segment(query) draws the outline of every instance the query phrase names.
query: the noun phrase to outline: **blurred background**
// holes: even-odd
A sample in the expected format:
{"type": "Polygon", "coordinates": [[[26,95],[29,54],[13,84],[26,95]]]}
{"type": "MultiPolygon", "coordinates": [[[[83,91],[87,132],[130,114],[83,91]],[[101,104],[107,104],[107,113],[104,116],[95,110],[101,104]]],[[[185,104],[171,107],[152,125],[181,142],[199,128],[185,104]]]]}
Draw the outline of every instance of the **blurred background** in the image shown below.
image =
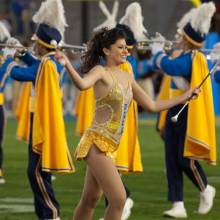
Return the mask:
{"type": "MultiPolygon", "coordinates": [[[[173,38],[176,31],[176,24],[185,12],[194,6],[194,1],[186,0],[140,0],[138,1],[141,5],[144,18],[144,24],[150,35],[153,35],[156,31],[161,33],[168,38],[173,38]]],[[[105,20],[105,16],[100,9],[98,5],[99,0],[63,0],[63,2],[66,14],[67,22],[69,26],[66,30],[65,38],[67,43],[80,44],[87,41],[91,35],[93,28],[97,26],[105,20]]],[[[32,16],[38,9],[42,1],[43,0],[0,0],[0,19],[6,20],[13,35],[24,40],[30,36],[34,27],[31,21],[32,16]]],[[[129,0],[119,0],[119,4],[118,21],[125,14],[125,10],[128,5],[135,1],[129,0]]],[[[111,12],[114,0],[105,0],[106,5],[111,12]]]]}
{"type": "MultiPolygon", "coordinates": [[[[169,40],[173,40],[177,28],[176,24],[180,20],[182,16],[192,8],[198,6],[198,4],[209,1],[191,0],[138,0],[141,6],[144,19],[144,25],[148,32],[148,36],[154,36],[155,32],[159,32],[169,40]]],[[[92,34],[94,28],[101,24],[106,18],[105,16],[99,7],[99,1],[95,0],[63,0],[68,26],[65,32],[65,42],[69,44],[78,45],[82,45],[88,41],[92,34]]],[[[0,20],[6,24],[12,36],[16,37],[25,45],[28,43],[35,29],[32,19],[33,14],[39,9],[42,0],[0,0],[0,20]]],[[[148,50],[145,54],[136,54],[136,59],[141,61],[137,72],[141,75],[136,78],[152,98],[156,98],[158,93],[163,73],[149,74],[149,71],[144,69],[146,59],[149,65],[151,57],[151,55],[148,50]]],[[[74,114],[74,102],[77,92],[77,91],[66,75],[64,78],[64,114],[74,114]]],[[[220,1],[216,0],[215,2],[217,10],[212,22],[210,33],[209,42],[205,42],[204,47],[211,49],[216,42],[220,39],[220,1]]],[[[6,106],[8,115],[12,115],[12,113],[15,109],[17,97],[15,94],[19,94],[17,87],[15,92],[13,87],[16,87],[12,81],[10,84],[9,82],[5,92],[6,106]]],[[[220,86],[213,81],[213,86],[215,109],[216,115],[220,115],[220,86]]],[[[128,5],[135,1],[129,0],[119,0],[119,9],[117,17],[117,22],[122,18],[128,5]]],[[[70,53],[69,56],[70,56],[76,68],[79,66],[79,61],[80,57],[70,53]]],[[[105,0],[104,2],[111,13],[114,1],[114,0],[105,0]]]]}

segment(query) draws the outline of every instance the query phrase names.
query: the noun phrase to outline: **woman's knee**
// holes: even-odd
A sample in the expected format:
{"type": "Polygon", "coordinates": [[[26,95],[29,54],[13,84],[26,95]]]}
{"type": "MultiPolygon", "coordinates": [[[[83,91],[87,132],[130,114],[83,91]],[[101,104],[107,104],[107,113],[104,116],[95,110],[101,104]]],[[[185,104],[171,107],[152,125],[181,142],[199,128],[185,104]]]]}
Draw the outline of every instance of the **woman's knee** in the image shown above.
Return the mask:
{"type": "Polygon", "coordinates": [[[81,200],[81,204],[86,208],[93,209],[97,206],[96,205],[100,198],[100,195],[96,194],[98,195],[94,195],[90,194],[91,195],[83,196],[81,200]]]}
{"type": "Polygon", "coordinates": [[[126,193],[124,193],[120,195],[116,195],[112,198],[107,201],[109,201],[109,205],[114,208],[119,209],[123,209],[126,201],[126,193]]]}

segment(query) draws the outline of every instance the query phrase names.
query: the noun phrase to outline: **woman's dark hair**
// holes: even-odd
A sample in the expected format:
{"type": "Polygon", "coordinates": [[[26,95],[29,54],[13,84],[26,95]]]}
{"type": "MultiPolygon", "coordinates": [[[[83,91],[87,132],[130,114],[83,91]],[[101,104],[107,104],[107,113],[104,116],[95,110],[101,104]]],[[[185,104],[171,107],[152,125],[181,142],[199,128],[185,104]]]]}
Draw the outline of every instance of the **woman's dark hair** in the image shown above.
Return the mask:
{"type": "Polygon", "coordinates": [[[106,28],[104,28],[102,29],[94,34],[94,35],[87,45],[88,49],[85,55],[83,56],[82,57],[82,62],[81,71],[82,73],[86,73],[96,65],[100,63],[101,59],[101,58],[105,58],[105,55],[103,51],[103,48],[107,48],[108,49],[119,39],[126,38],[124,31],[118,28],[114,28],[109,30],[106,28]]]}
{"type": "Polygon", "coordinates": [[[126,44],[129,46],[133,46],[136,42],[136,40],[134,34],[130,28],[129,26],[122,24],[118,24],[117,23],[116,28],[120,28],[121,29],[125,32],[126,36],[126,44]]]}

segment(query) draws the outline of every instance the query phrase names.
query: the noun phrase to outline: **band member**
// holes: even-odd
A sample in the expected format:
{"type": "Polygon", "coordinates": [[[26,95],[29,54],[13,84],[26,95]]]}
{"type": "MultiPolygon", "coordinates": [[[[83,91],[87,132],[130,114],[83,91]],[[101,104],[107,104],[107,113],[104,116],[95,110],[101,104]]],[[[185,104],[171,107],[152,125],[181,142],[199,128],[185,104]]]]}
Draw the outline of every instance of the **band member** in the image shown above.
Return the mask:
{"type": "Polygon", "coordinates": [[[28,66],[24,67],[19,66],[10,55],[6,61],[8,64],[7,71],[9,71],[12,78],[19,81],[28,81],[32,82],[32,87],[30,101],[30,129],[29,148],[28,175],[30,183],[34,196],[35,211],[39,219],[53,219],[59,220],[60,212],[59,204],[55,196],[51,181],[51,173],[70,173],[74,171],[67,144],[62,108],[61,91],[59,83],[59,79],[62,67],[54,58],[55,51],[62,38],[66,24],[62,2],[60,0],[52,1],[43,2],[38,12],[34,15],[33,20],[38,26],[34,36],[35,43],[34,50],[39,59],[37,59],[29,54],[25,54],[22,59],[28,66]],[[48,7],[53,16],[48,16],[48,7]]]}
{"type": "MultiPolygon", "coordinates": [[[[183,172],[190,179],[200,192],[200,201],[198,209],[198,214],[205,214],[209,212],[213,205],[213,200],[215,196],[215,188],[208,184],[206,176],[197,159],[202,159],[213,165],[216,165],[216,150],[215,129],[212,91],[210,77],[203,85],[201,95],[198,100],[190,102],[188,107],[183,110],[179,116],[177,124],[172,122],[171,118],[179,112],[183,105],[179,105],[168,110],[164,134],[165,144],[165,153],[167,174],[168,186],[168,200],[173,203],[173,207],[169,210],[164,212],[164,216],[180,218],[186,218],[187,214],[183,200],[183,172]]],[[[208,72],[208,68],[206,58],[199,50],[206,35],[209,30],[211,17],[215,11],[215,7],[213,2],[201,5],[193,15],[190,21],[183,27],[181,35],[182,37],[181,44],[183,51],[178,57],[172,59],[167,55],[162,52],[162,47],[155,55],[154,60],[154,65],[172,77],[170,87],[170,96],[174,97],[180,94],[190,87],[197,86],[204,79],[208,72]]],[[[151,45],[155,54],[158,42],[151,45]]]]}

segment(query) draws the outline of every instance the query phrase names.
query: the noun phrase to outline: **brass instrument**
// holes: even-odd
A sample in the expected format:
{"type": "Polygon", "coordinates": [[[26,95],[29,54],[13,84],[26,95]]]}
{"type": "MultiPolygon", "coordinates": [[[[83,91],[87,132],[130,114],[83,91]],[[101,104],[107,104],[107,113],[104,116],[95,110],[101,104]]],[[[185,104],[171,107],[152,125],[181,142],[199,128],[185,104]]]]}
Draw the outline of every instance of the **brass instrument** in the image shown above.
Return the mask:
{"type": "MultiPolygon", "coordinates": [[[[69,49],[74,53],[83,53],[87,51],[87,47],[85,45],[81,46],[68,44],[61,44],[63,45],[58,45],[57,49],[62,50],[69,49]]],[[[19,50],[23,50],[28,51],[26,50],[32,51],[33,49],[33,47],[28,47],[20,45],[15,45],[4,43],[0,43],[0,48],[6,48],[4,47],[17,49],[19,50]]]]}
{"type": "Polygon", "coordinates": [[[10,48],[25,50],[31,49],[31,47],[27,47],[20,45],[15,45],[4,43],[0,43],[0,48],[7,48],[5,47],[10,48]]]}
{"type": "Polygon", "coordinates": [[[150,44],[155,43],[164,43],[164,50],[167,51],[171,50],[173,46],[173,44],[178,43],[178,41],[174,41],[166,40],[165,41],[161,40],[157,40],[149,39],[150,40],[141,41],[137,42],[136,46],[137,50],[143,50],[148,51],[146,50],[151,50],[151,48],[150,44]]]}
{"type": "Polygon", "coordinates": [[[64,45],[58,46],[58,49],[62,50],[69,49],[73,52],[77,52],[76,53],[78,52],[83,53],[87,51],[87,46],[85,45],[81,46],[77,45],[66,44],[62,44],[64,45]]]}

